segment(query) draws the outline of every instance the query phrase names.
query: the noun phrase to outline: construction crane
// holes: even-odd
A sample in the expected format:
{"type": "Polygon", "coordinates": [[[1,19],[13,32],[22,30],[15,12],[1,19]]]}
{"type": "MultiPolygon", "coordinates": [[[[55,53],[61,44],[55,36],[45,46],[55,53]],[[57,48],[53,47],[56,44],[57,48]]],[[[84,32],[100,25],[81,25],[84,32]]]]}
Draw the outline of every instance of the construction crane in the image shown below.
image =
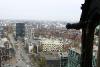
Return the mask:
{"type": "MultiPolygon", "coordinates": [[[[76,23],[72,24],[68,23],[66,26],[67,29],[82,29],[82,37],[81,40],[82,38],[81,43],[82,41],[81,58],[80,67],[92,67],[92,61],[93,51],[93,47],[94,33],[95,29],[100,23],[100,0],[85,0],[84,4],[82,4],[82,8],[81,6],[82,12],[79,23],[76,23]]],[[[100,67],[100,60],[97,60],[97,67],[100,67]]]]}

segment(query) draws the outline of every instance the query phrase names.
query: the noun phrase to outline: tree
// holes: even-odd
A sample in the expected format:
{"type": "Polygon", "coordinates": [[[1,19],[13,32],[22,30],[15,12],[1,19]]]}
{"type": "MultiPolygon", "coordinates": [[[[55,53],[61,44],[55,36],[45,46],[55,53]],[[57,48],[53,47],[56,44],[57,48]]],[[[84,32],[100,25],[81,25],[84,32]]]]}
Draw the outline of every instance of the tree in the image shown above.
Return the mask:
{"type": "Polygon", "coordinates": [[[40,57],[38,63],[40,67],[45,67],[46,63],[46,61],[45,57],[40,57]]]}

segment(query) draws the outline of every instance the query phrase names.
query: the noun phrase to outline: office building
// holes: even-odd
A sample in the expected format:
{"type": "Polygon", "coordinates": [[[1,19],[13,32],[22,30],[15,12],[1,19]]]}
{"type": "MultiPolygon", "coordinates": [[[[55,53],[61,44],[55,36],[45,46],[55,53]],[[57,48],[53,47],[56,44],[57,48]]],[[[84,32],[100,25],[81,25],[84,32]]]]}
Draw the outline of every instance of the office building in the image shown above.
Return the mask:
{"type": "Polygon", "coordinates": [[[25,24],[23,23],[16,23],[16,38],[21,37],[23,38],[25,35],[25,24]]]}

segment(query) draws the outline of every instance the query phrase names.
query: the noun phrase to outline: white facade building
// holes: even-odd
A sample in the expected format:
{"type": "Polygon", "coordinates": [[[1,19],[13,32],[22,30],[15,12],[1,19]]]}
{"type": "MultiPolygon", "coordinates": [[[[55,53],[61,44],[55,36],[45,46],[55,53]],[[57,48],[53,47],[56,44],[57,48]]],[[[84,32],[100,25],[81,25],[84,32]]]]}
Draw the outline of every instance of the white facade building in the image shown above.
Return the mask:
{"type": "Polygon", "coordinates": [[[63,43],[57,39],[51,39],[43,38],[45,39],[41,39],[41,43],[43,47],[43,51],[58,52],[64,51],[63,50],[63,43]]]}

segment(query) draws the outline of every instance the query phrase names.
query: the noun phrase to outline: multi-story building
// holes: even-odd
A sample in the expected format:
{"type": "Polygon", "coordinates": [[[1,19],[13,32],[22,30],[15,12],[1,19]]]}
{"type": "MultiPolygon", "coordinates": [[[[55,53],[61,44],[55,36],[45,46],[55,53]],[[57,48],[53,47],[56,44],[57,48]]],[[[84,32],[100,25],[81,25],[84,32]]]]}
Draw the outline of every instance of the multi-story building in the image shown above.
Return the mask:
{"type": "Polygon", "coordinates": [[[58,52],[58,54],[60,61],[60,67],[64,67],[67,66],[68,60],[68,53],[66,52],[58,52]]]}
{"type": "Polygon", "coordinates": [[[14,36],[16,36],[16,23],[11,23],[12,28],[14,36]]]}
{"type": "Polygon", "coordinates": [[[16,23],[16,38],[20,37],[24,38],[25,34],[25,24],[23,23],[16,23]]]}
{"type": "Polygon", "coordinates": [[[43,38],[42,40],[41,38],[41,43],[43,47],[43,51],[45,51],[49,52],[47,51],[52,52],[52,51],[55,52],[62,52],[63,50],[63,45],[62,41],[61,41],[57,39],[51,39],[43,38]]]}
{"type": "Polygon", "coordinates": [[[45,55],[46,62],[46,66],[44,67],[61,67],[60,62],[60,58],[58,56],[52,55],[45,55]]]}
{"type": "Polygon", "coordinates": [[[25,44],[27,51],[29,51],[30,52],[32,48],[30,47],[33,47],[32,43],[33,41],[32,36],[33,38],[32,34],[33,30],[32,32],[33,28],[32,30],[32,24],[25,23],[25,34],[24,41],[25,39],[25,44]]]}
{"type": "Polygon", "coordinates": [[[15,52],[10,43],[8,39],[6,38],[2,38],[0,41],[0,63],[1,61],[0,65],[2,67],[1,65],[4,64],[6,64],[7,60],[9,61],[9,60],[13,58],[11,57],[15,57],[15,52]]]}
{"type": "Polygon", "coordinates": [[[0,22],[0,38],[4,36],[4,29],[6,25],[7,24],[1,21],[0,22]]]}
{"type": "MultiPolygon", "coordinates": [[[[80,67],[80,61],[81,53],[79,49],[71,48],[70,50],[69,48],[68,55],[68,65],[64,66],[67,67],[80,67]]],[[[95,67],[96,67],[96,55],[94,51],[93,53],[93,57],[92,66],[95,67]]],[[[87,64],[88,64],[88,63],[87,62],[87,64]]]]}

